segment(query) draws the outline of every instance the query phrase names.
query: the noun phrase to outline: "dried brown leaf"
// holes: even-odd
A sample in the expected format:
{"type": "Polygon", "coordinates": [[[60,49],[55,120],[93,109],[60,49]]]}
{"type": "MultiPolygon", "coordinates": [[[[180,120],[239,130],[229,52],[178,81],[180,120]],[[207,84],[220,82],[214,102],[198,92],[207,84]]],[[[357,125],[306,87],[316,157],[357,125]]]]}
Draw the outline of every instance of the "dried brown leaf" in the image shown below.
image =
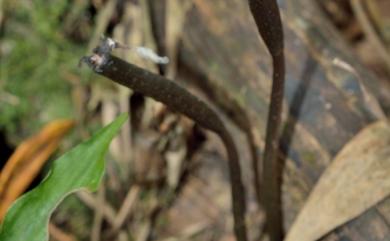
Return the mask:
{"type": "Polygon", "coordinates": [[[324,173],[314,188],[307,201],[290,230],[285,241],[313,241],[320,238],[337,227],[345,223],[358,216],[390,194],[390,129],[388,121],[380,121],[366,127],[344,146],[324,173]]]}

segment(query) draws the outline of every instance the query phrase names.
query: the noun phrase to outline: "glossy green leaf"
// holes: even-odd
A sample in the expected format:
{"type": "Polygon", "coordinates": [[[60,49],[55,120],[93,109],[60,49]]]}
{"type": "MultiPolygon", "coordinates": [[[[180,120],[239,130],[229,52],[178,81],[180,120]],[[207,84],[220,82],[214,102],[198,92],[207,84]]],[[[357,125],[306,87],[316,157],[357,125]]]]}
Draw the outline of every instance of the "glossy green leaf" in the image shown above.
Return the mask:
{"type": "Polygon", "coordinates": [[[48,233],[47,228],[49,219],[51,214],[58,204],[69,194],[77,190],[86,188],[94,192],[98,187],[104,172],[105,164],[104,157],[111,141],[127,118],[127,114],[123,114],[109,125],[99,131],[90,139],[74,148],[55,161],[48,175],[40,185],[17,200],[9,210],[5,218],[0,231],[0,241],[43,241],[48,240],[48,233]]]}

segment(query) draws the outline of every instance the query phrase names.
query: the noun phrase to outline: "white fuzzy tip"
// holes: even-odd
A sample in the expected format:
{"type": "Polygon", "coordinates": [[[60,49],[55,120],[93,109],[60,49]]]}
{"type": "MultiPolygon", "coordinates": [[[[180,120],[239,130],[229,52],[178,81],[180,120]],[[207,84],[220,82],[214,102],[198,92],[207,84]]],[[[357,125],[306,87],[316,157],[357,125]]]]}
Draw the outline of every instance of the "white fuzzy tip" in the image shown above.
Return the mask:
{"type": "Polygon", "coordinates": [[[137,54],[143,58],[146,59],[150,60],[155,63],[160,64],[168,64],[169,62],[169,58],[165,56],[161,56],[157,55],[154,51],[148,48],[144,47],[137,47],[136,50],[137,54]]]}

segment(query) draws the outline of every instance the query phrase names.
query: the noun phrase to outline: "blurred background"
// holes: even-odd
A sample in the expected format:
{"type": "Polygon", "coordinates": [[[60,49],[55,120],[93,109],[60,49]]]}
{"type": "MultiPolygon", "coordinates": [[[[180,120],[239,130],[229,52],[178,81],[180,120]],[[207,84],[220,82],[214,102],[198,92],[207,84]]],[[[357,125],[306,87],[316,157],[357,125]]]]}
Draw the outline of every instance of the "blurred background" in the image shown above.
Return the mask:
{"type": "MultiPolygon", "coordinates": [[[[260,159],[264,144],[265,128],[272,73],[269,56],[252,20],[246,1],[232,0],[220,1],[194,0],[0,0],[0,168],[6,164],[14,150],[22,143],[27,143],[27,149],[34,152],[18,162],[17,168],[9,171],[11,178],[0,189],[0,206],[3,213],[9,205],[9,198],[13,199],[37,185],[45,176],[52,160],[91,135],[94,131],[110,122],[122,112],[130,112],[130,119],[110,147],[104,181],[97,193],[79,192],[65,199],[54,213],[50,222],[50,239],[60,241],[97,240],[234,240],[230,207],[230,189],[224,148],[218,137],[200,128],[190,120],[170,110],[160,103],[111,82],[95,74],[86,66],[78,66],[81,57],[89,54],[98,43],[101,36],[108,36],[125,45],[132,47],[143,46],[171,59],[169,65],[157,65],[140,57],[133,50],[117,49],[114,54],[130,62],[178,82],[216,109],[234,135],[240,154],[248,198],[248,225],[251,237],[258,237],[262,231],[264,214],[256,204],[250,160],[252,149],[260,159]],[[35,145],[38,139],[46,144],[39,148],[35,145]],[[56,146],[47,145],[55,140],[56,146]],[[26,175],[17,175],[22,170],[26,175]]],[[[390,113],[390,0],[280,0],[285,31],[287,73],[285,95],[284,122],[280,152],[285,164],[283,196],[285,230],[290,227],[313,186],[337,152],[359,131],[369,124],[390,113]],[[366,101],[366,94],[370,95],[371,101],[366,101]]],[[[322,240],[390,240],[390,209],[377,206],[360,217],[326,236],[322,240]],[[370,231],[370,224],[377,224],[382,234],[370,231]]]]}

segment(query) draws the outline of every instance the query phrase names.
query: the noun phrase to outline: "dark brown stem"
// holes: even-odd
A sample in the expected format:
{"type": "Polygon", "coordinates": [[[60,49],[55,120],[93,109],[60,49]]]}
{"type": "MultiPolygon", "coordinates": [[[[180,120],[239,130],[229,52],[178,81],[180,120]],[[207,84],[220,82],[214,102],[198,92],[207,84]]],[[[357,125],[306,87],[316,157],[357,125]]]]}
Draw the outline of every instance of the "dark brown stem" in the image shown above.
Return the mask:
{"type": "Polygon", "coordinates": [[[267,123],[266,140],[265,149],[263,159],[263,179],[261,180],[262,202],[266,212],[266,231],[270,237],[270,241],[281,241],[283,237],[282,210],[281,195],[281,179],[282,171],[278,164],[277,157],[279,142],[279,137],[281,118],[283,97],[285,69],[284,55],[283,30],[279,9],[276,0],[249,0],[250,9],[254,18],[260,34],[264,41],[271,55],[273,63],[273,76],[271,98],[267,123]]]}
{"type": "Polygon", "coordinates": [[[249,145],[249,149],[251,156],[252,165],[254,176],[253,182],[255,187],[256,195],[259,205],[261,205],[260,200],[260,195],[259,191],[260,189],[258,180],[260,180],[259,165],[259,159],[254,135],[252,131],[251,122],[247,110],[236,101],[229,93],[229,92],[217,84],[212,84],[217,82],[209,78],[212,78],[204,73],[195,66],[199,66],[194,59],[189,57],[186,52],[182,50],[181,55],[179,59],[180,63],[180,69],[191,82],[194,85],[198,87],[206,94],[209,99],[212,99],[214,104],[224,111],[224,113],[244,132],[249,145]]]}
{"type": "Polygon", "coordinates": [[[194,120],[197,124],[214,132],[219,135],[225,145],[228,156],[228,161],[231,183],[231,189],[234,223],[234,230],[238,241],[247,241],[247,235],[245,221],[246,203],[245,192],[242,181],[241,172],[238,155],[235,145],[231,136],[223,123],[216,113],[202,101],[174,82],[168,79],[150,72],[110,55],[104,55],[104,64],[100,64],[96,66],[95,60],[103,57],[96,54],[88,58],[84,56],[83,61],[87,62],[98,73],[108,78],[137,92],[141,93],[165,104],[170,108],[183,114],[194,120]]]}
{"type": "MultiPolygon", "coordinates": [[[[283,95],[284,83],[284,79],[280,72],[274,72],[273,77],[271,100],[267,123],[267,127],[265,149],[263,159],[263,179],[262,186],[263,202],[266,212],[267,221],[266,225],[266,229],[269,235],[271,241],[281,241],[283,237],[282,202],[281,201],[281,189],[282,181],[281,183],[282,172],[277,158],[279,143],[279,139],[281,116],[283,95]]],[[[284,61],[280,61],[280,57],[274,61],[273,68],[279,70],[284,68],[284,61]]]]}

